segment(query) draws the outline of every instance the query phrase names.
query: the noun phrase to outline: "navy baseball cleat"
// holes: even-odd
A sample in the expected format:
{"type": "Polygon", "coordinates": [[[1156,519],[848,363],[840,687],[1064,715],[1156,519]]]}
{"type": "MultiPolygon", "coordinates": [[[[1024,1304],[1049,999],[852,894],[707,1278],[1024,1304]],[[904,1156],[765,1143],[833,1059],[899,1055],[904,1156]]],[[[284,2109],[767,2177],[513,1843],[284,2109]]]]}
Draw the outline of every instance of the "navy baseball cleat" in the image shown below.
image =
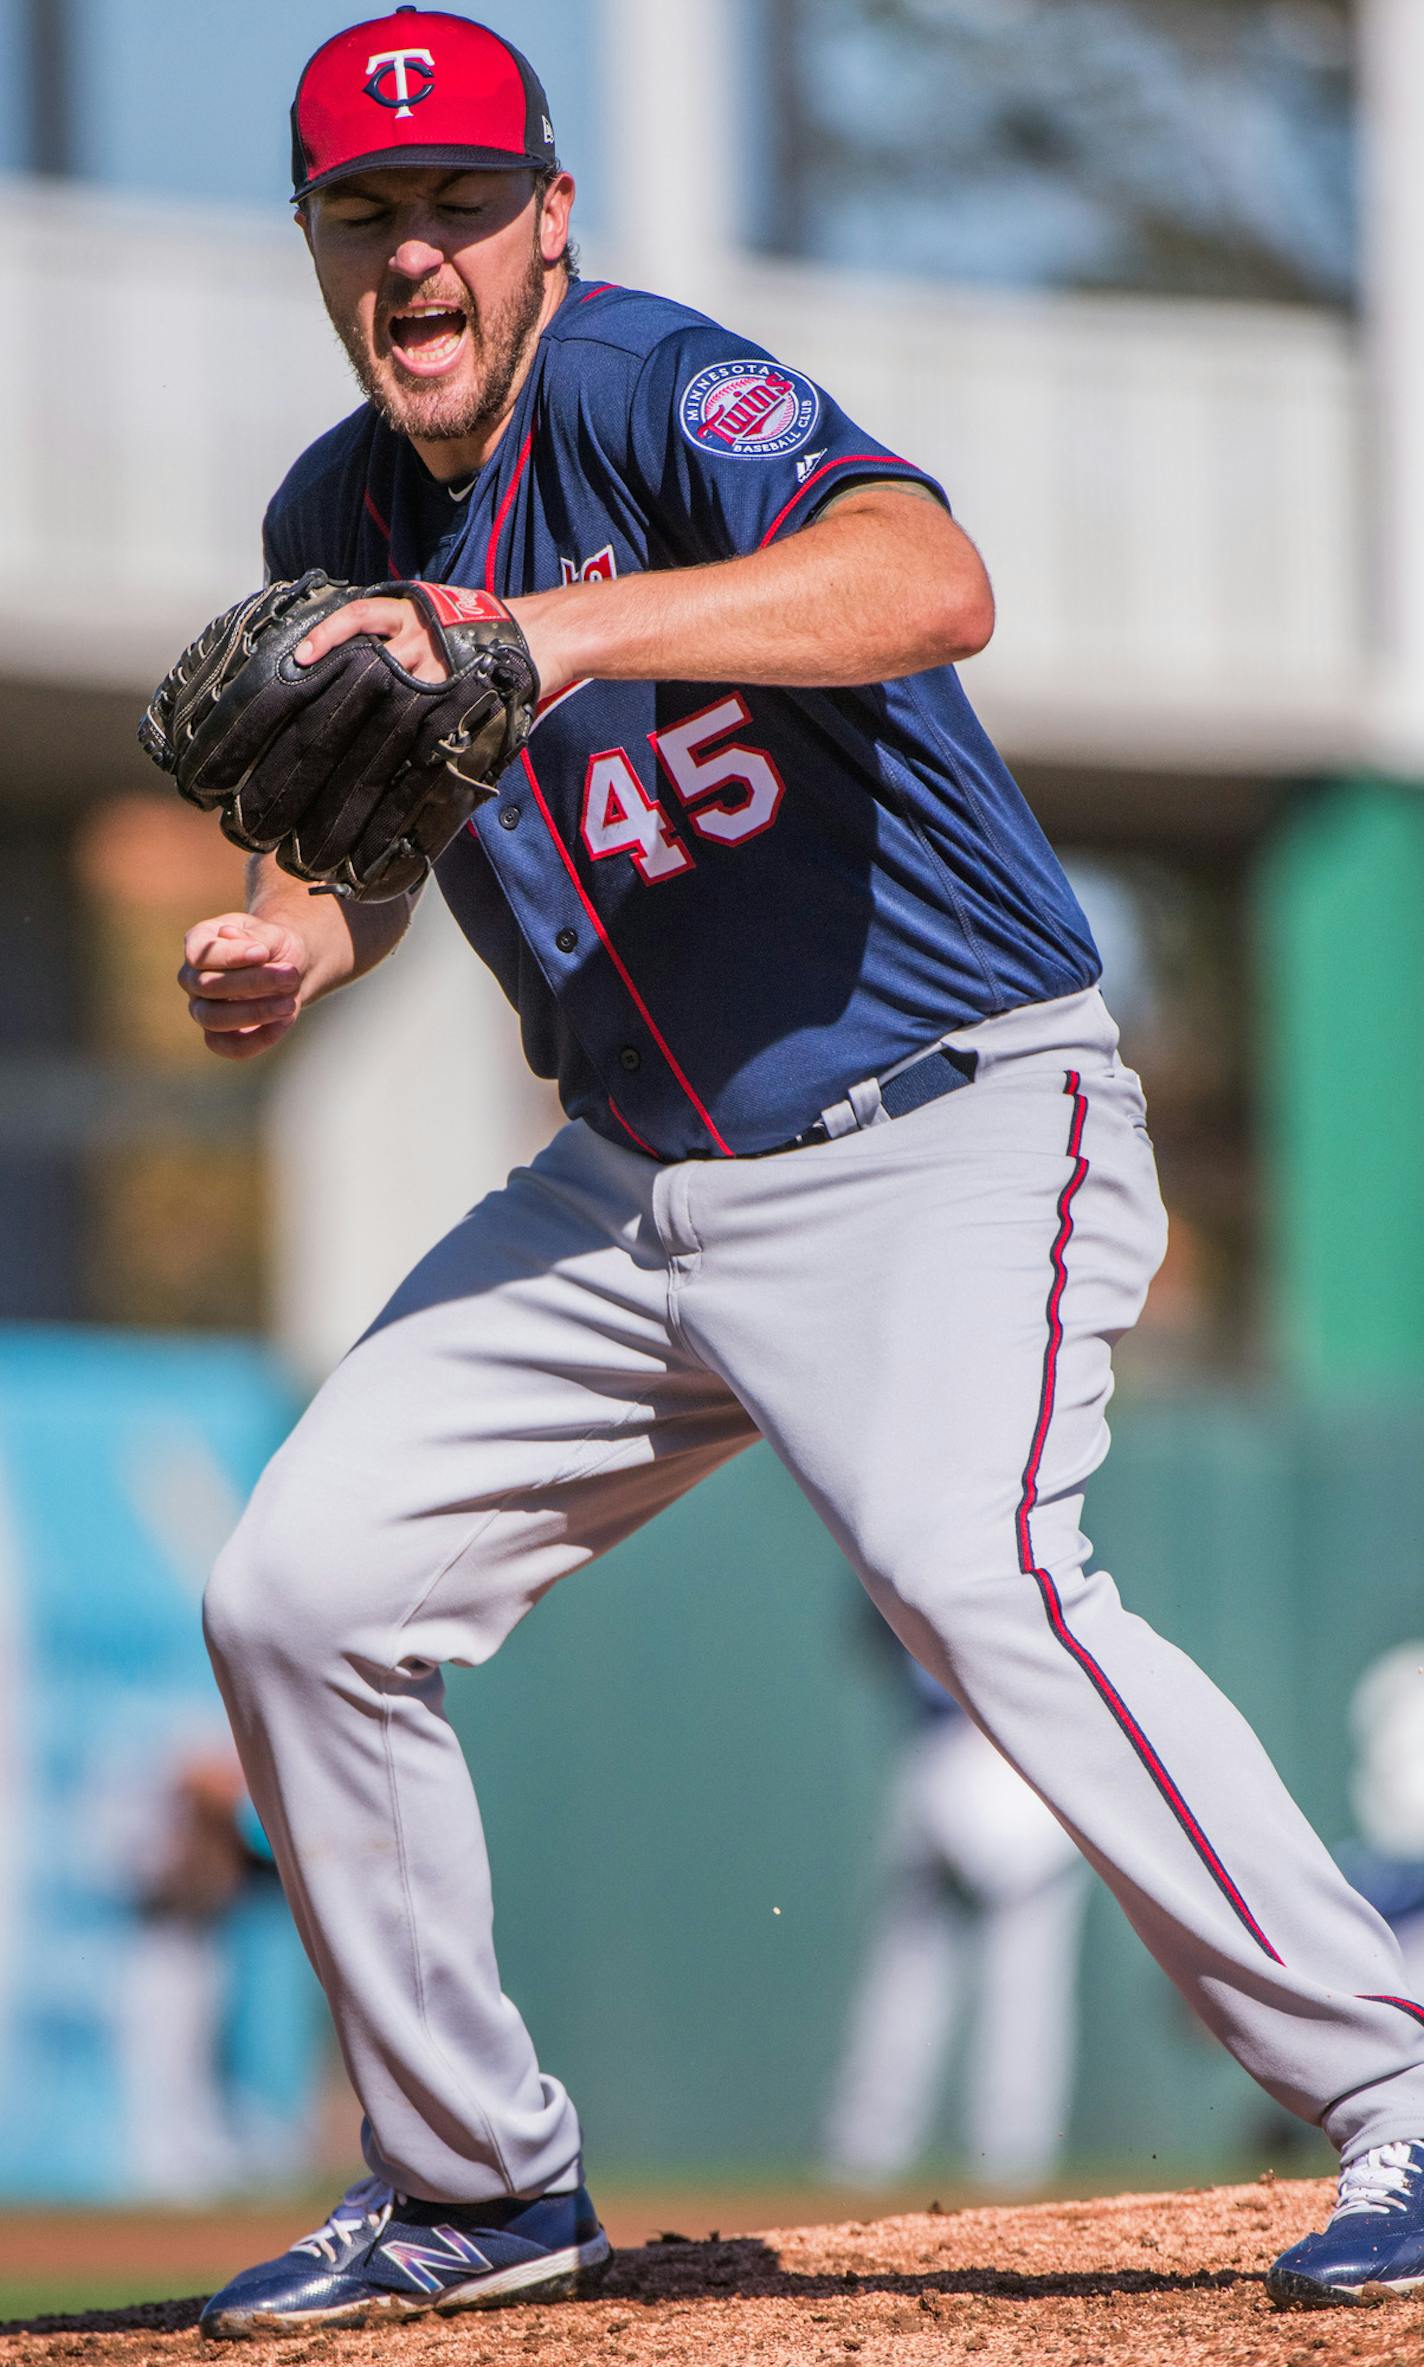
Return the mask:
{"type": "Polygon", "coordinates": [[[542,2302],[593,2289],[612,2253],[587,2191],[469,2205],[427,2202],[398,2195],[374,2176],[352,2186],[323,2226],[281,2256],[241,2273],[208,2301],[200,2321],[202,2333],[215,2339],[243,2339],[271,2332],[351,2326],[528,2300],[542,2302]]]}
{"type": "Polygon", "coordinates": [[[1267,2277],[1267,2292],[1278,2305],[1331,2306],[1408,2295],[1424,2285],[1424,2140],[1391,2142],[1372,2149],[1341,2173],[1338,2202],[1324,2231],[1307,2236],[1277,2259],[1267,2277]]]}

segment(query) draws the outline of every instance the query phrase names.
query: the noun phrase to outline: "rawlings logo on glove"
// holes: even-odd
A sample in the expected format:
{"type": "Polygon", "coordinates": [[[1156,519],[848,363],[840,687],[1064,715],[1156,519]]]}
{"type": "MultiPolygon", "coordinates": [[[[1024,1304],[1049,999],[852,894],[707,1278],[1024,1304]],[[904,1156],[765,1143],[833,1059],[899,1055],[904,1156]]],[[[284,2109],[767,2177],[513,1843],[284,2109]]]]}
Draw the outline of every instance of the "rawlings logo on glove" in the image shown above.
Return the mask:
{"type": "Polygon", "coordinates": [[[520,627],[495,595],[442,584],[394,582],[359,589],[313,570],[295,582],[274,583],[213,620],[164,678],[139,728],[140,743],[192,803],[217,813],[226,836],[251,851],[270,853],[293,876],[355,899],[384,901],[414,889],[528,739],[539,695],[538,675],[520,627]],[[294,651],[324,618],[354,600],[395,597],[416,603],[450,667],[447,679],[430,684],[410,674],[375,636],[359,634],[303,668],[294,651]]]}

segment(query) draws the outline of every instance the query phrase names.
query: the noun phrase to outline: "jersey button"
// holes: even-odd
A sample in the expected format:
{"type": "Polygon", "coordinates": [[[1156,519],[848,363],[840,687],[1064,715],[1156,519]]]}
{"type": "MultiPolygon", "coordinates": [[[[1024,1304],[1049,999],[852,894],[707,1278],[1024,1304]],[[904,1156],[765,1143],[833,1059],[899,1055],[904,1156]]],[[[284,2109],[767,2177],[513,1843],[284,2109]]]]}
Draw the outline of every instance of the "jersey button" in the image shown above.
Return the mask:
{"type": "Polygon", "coordinates": [[[635,1046],[625,1046],[620,1050],[619,1057],[620,1064],[625,1071],[632,1072],[637,1071],[641,1066],[641,1055],[635,1046]]]}
{"type": "Polygon", "coordinates": [[[521,809],[516,805],[510,804],[500,807],[498,818],[501,826],[507,830],[513,830],[518,826],[521,816],[521,809]]]}
{"type": "Polygon", "coordinates": [[[570,927],[565,927],[558,931],[555,939],[555,943],[558,950],[566,954],[572,952],[578,944],[577,931],[570,927]]]}

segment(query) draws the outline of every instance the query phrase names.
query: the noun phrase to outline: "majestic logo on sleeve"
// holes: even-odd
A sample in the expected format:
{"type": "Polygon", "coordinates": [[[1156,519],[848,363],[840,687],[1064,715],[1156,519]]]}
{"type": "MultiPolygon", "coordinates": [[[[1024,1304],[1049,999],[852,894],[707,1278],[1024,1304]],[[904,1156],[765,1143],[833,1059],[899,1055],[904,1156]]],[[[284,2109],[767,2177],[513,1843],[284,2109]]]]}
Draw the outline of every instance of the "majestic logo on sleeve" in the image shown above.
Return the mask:
{"type": "Polygon", "coordinates": [[[397,117],[410,117],[415,106],[430,96],[436,83],[432,52],[422,49],[404,49],[372,56],[367,60],[365,94],[383,106],[394,110],[397,117]]]}
{"type": "Polygon", "coordinates": [[[697,449],[738,459],[783,457],[799,450],[813,434],[820,412],[820,396],[812,384],[797,373],[762,359],[750,358],[710,366],[694,377],[682,392],[677,408],[683,434],[697,449]]]}

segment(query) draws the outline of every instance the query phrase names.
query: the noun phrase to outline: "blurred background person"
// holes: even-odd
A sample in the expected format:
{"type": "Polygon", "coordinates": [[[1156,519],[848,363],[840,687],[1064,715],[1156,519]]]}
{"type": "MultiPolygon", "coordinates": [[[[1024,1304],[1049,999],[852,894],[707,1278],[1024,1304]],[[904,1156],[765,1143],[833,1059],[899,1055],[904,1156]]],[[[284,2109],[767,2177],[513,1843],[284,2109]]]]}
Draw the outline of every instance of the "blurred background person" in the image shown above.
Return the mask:
{"type": "Polygon", "coordinates": [[[311,2165],[316,2131],[316,2095],[326,2019],[286,1908],[269,1845],[246,1795],[235,1756],[224,1738],[170,1762],[136,1826],[135,1927],[120,1969],[116,2030],[130,2172],[135,2197],[189,2206],[257,2184],[297,2182],[311,2165]]]}
{"type": "Polygon", "coordinates": [[[960,2046],[964,2162],[972,2181],[995,2193],[1031,2190],[1047,2183],[1063,2150],[1073,2078],[1079,1946],[1088,1872],[1074,1845],[1043,1804],[942,1687],[896,1646],[902,1684],[914,1703],[915,1723],[893,1772],[874,1919],[826,2122],[824,2164],[828,2178],[858,2189],[889,2184],[918,2165],[934,2132],[947,2055],[957,2035],[960,2046]]]}

